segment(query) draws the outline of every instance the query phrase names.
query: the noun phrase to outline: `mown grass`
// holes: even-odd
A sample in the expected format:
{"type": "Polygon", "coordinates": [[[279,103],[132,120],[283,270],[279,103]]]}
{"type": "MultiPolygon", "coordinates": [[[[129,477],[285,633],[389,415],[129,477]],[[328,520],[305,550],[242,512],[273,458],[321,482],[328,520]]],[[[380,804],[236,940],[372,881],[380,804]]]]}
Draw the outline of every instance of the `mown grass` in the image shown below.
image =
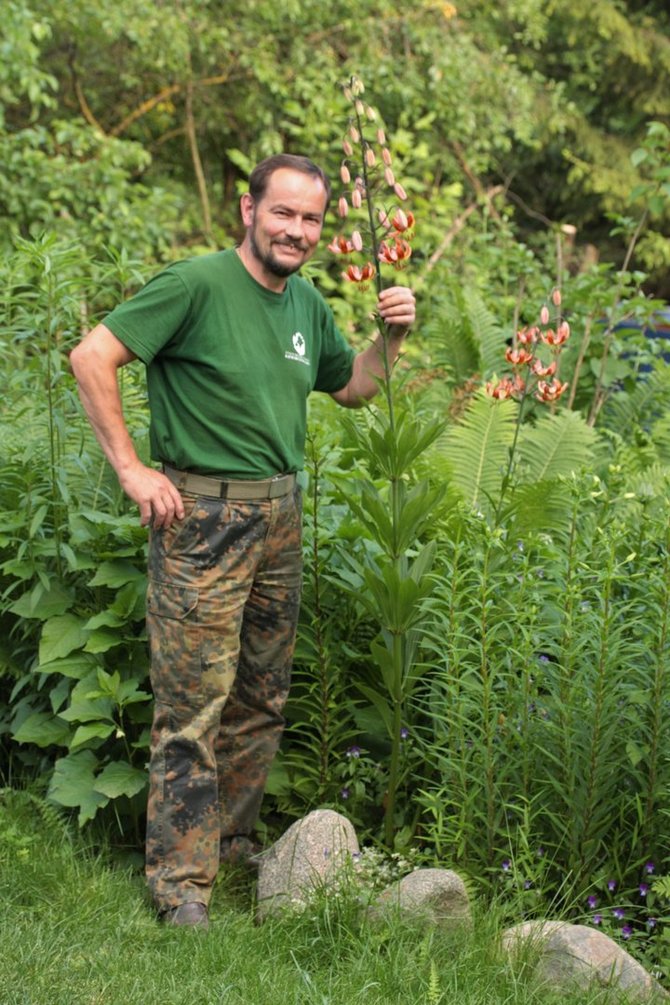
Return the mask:
{"type": "Polygon", "coordinates": [[[0,793],[0,1001],[5,1005],[234,1005],[504,1005],[602,1005],[623,999],[602,989],[588,994],[554,994],[534,983],[528,967],[510,968],[496,948],[499,929],[494,912],[480,911],[472,930],[451,934],[394,919],[373,925],[363,920],[352,901],[325,898],[303,913],[254,924],[252,886],[240,873],[227,873],[216,888],[209,934],[166,928],[156,922],[139,873],[115,868],[107,854],[90,851],[39,799],[5,790],[0,793]]]}

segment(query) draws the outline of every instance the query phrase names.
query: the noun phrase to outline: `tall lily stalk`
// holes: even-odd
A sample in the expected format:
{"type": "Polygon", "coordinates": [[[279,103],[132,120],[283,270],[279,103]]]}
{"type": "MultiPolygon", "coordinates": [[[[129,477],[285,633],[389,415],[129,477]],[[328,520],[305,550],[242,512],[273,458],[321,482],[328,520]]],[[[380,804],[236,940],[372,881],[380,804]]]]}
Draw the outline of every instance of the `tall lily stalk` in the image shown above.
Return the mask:
{"type": "MultiPolygon", "coordinates": [[[[440,433],[443,424],[436,420],[424,426],[405,412],[399,415],[394,403],[392,366],[388,350],[389,331],[380,317],[376,317],[384,363],[383,388],[385,409],[368,409],[368,424],[350,424],[367,467],[366,475],[360,480],[360,494],[348,501],[374,541],[380,546],[379,554],[354,564],[363,588],[359,597],[381,629],[371,646],[372,657],[379,674],[379,684],[359,686],[382,719],[390,742],[390,761],[384,805],[384,842],[390,849],[407,841],[410,829],[398,808],[398,793],[404,781],[402,747],[408,736],[408,700],[416,682],[415,667],[423,617],[422,602],[433,587],[429,576],[434,556],[434,543],[423,544],[421,537],[432,512],[442,496],[442,489],[412,477],[415,461],[440,433]]],[[[375,110],[363,100],[363,83],[352,77],[344,92],[351,104],[340,175],[344,187],[338,202],[339,215],[354,224],[349,233],[336,236],[328,248],[348,261],[342,277],[364,292],[374,282],[378,294],[385,287],[382,268],[402,269],[410,260],[415,217],[401,207],[408,195],[395,178],[389,146],[375,110]]]]}

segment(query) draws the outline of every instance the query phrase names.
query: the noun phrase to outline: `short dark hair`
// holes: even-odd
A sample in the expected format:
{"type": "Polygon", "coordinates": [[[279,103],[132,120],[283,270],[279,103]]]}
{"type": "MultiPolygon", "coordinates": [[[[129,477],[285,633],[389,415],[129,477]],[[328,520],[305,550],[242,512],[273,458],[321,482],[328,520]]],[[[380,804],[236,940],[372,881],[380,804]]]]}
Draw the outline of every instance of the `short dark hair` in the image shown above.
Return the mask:
{"type": "Polygon", "coordinates": [[[249,178],[249,192],[255,202],[260,201],[265,194],[271,175],[279,169],[286,168],[320,179],[325,189],[328,203],[331,193],[331,184],[325,172],[311,160],[305,156],[286,154],[276,154],[261,161],[253,170],[249,178]]]}

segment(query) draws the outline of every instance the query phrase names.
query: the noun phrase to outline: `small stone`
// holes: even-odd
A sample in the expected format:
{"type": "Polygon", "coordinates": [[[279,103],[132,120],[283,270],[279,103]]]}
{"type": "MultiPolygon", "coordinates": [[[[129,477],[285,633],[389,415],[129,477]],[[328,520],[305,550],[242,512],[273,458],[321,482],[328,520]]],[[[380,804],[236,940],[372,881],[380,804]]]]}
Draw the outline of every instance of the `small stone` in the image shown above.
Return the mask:
{"type": "Polygon", "coordinates": [[[390,909],[398,910],[402,913],[414,917],[419,916],[428,921],[446,927],[465,925],[470,926],[472,921],[468,894],[463,881],[454,871],[436,868],[417,869],[403,877],[380,894],[371,905],[368,913],[373,917],[378,917],[390,909]]]}

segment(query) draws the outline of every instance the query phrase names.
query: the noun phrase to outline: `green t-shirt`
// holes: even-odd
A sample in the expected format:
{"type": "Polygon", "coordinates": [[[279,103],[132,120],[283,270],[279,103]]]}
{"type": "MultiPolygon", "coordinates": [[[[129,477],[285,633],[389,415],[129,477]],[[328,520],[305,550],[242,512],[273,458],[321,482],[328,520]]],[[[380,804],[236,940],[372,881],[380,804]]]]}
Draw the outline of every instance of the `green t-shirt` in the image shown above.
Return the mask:
{"type": "Polygon", "coordinates": [[[146,366],[151,419],[150,436],[152,458],[180,469],[235,478],[257,479],[299,470],[303,464],[307,397],[311,390],[330,392],[341,389],[351,377],[354,353],[336,327],[332,313],[318,292],[297,274],[289,278],[283,293],[271,292],[252,278],[233,249],[173,264],[150,281],[135,297],[117,307],[103,322],[146,366]]]}

